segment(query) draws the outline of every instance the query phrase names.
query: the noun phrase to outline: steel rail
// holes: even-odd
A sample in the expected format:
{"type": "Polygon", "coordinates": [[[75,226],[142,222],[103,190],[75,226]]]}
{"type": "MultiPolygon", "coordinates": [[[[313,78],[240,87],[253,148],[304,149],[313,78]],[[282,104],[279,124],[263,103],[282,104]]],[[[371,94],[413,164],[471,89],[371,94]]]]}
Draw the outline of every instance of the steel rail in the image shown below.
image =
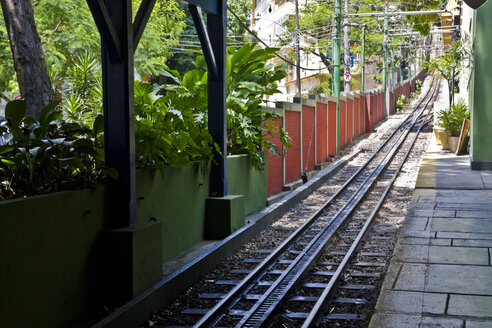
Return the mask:
{"type": "MultiPolygon", "coordinates": [[[[222,299],[205,315],[193,327],[199,327],[212,326],[218,323],[221,318],[219,313],[237,302],[245,292],[252,288],[251,284],[257,280],[261,276],[267,273],[276,260],[282,256],[296,238],[300,238],[305,231],[322,215],[324,210],[338,197],[346,190],[348,186],[352,183],[377,155],[400,129],[404,126],[415,111],[415,109],[391,134],[378,148],[372,155],[337,191],[333,196],[327,201],[300,227],[292,234],[275,250],[266,258],[222,299]]],[[[333,223],[333,219],[326,225],[329,226],[333,223]]],[[[421,100],[416,107],[417,108],[422,104],[421,100]]]]}
{"type": "Polygon", "coordinates": [[[340,196],[361,173],[385,146],[398,131],[407,121],[411,116],[411,112],[406,119],[392,133],[365,162],[317,211],[300,227],[295,231],[276,249],[266,258],[233,289],[226,295],[205,315],[194,326],[195,328],[202,327],[213,324],[218,321],[216,317],[218,312],[222,311],[231,304],[235,302],[235,298],[240,297],[240,294],[254,281],[270,267],[273,262],[285,253],[292,243],[294,239],[299,238],[323,213],[326,208],[333,203],[334,200],[340,196]]]}
{"type": "Polygon", "coordinates": [[[335,234],[343,225],[378,178],[395,155],[418,118],[425,109],[425,106],[412,122],[412,126],[405,131],[398,139],[380,163],[374,170],[364,183],[352,196],[337,213],[326,227],[313,239],[284,272],[267,291],[247,313],[235,327],[262,327],[268,325],[275,313],[285,300],[286,296],[297,284],[302,277],[322,253],[335,234]]]}
{"type": "MultiPolygon", "coordinates": [[[[368,229],[374,218],[379,211],[385,200],[387,195],[392,187],[412,150],[419,135],[421,130],[428,122],[429,111],[425,118],[418,128],[409,148],[405,153],[403,158],[389,182],[375,207],[369,216],[361,230],[349,249],[325,288],[313,308],[304,322],[301,328],[307,328],[317,324],[319,319],[327,305],[330,301],[335,290],[335,285],[337,284],[360,243],[363,239],[368,229]]],[[[425,108],[427,106],[434,96],[438,87],[435,87],[432,95],[427,102],[425,108]]],[[[411,130],[410,128],[406,133],[407,137],[411,130]]],[[[414,120],[414,125],[418,120],[414,120]]]]}

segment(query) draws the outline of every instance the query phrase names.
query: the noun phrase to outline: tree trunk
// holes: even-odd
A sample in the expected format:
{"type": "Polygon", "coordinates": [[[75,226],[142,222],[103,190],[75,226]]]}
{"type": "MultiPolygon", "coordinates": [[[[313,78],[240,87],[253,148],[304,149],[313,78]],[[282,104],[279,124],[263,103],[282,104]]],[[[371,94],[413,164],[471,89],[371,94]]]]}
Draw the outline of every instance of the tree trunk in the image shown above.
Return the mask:
{"type": "Polygon", "coordinates": [[[52,99],[52,95],[51,86],[41,46],[41,42],[35,24],[33,11],[30,0],[0,0],[11,47],[15,69],[22,98],[26,99],[27,110],[26,115],[39,119],[39,115],[42,108],[48,104],[52,99]]]}
{"type": "Polygon", "coordinates": [[[448,88],[449,96],[448,94],[449,104],[449,105],[451,109],[454,104],[453,105],[454,96],[453,83],[450,81],[448,81],[448,88]]]}

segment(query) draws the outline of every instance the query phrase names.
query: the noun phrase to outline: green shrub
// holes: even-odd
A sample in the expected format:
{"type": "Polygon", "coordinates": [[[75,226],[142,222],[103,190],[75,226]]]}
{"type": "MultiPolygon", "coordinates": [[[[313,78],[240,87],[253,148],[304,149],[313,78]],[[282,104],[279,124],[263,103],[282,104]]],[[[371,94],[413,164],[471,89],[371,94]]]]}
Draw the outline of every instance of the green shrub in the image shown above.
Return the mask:
{"type": "Polygon", "coordinates": [[[26,105],[24,100],[17,100],[8,103],[5,110],[6,120],[0,126],[0,199],[5,199],[69,189],[77,189],[93,186],[104,179],[109,175],[116,179],[116,174],[114,170],[109,170],[104,167],[104,154],[102,142],[102,135],[103,121],[100,115],[94,122],[94,129],[90,130],[76,123],[68,123],[62,120],[62,112],[57,108],[58,102],[51,103],[41,111],[39,122],[29,117],[25,117],[26,105]]]}
{"type": "Polygon", "coordinates": [[[206,122],[195,110],[193,102],[199,98],[187,97],[181,97],[171,92],[164,96],[158,95],[160,87],[146,83],[135,81],[135,138],[136,160],[138,167],[161,167],[169,165],[175,167],[184,167],[190,164],[195,159],[209,159],[213,157],[212,148],[213,142],[208,130],[206,122]]]}
{"type": "Polygon", "coordinates": [[[396,103],[396,107],[397,111],[399,111],[403,110],[406,102],[406,97],[404,95],[400,95],[396,103]]]}
{"type": "Polygon", "coordinates": [[[315,86],[309,90],[308,94],[312,95],[327,94],[331,94],[331,92],[330,81],[325,81],[315,86]]]}
{"type": "MultiPolygon", "coordinates": [[[[255,44],[248,44],[238,49],[228,48],[227,68],[227,149],[229,154],[248,154],[254,167],[261,168],[263,161],[262,153],[265,148],[271,151],[274,156],[278,154],[280,145],[273,144],[270,140],[273,135],[280,134],[281,142],[288,147],[290,140],[282,127],[276,128],[271,119],[277,116],[273,113],[264,109],[261,105],[265,96],[281,92],[277,88],[277,83],[286,76],[284,65],[275,65],[268,62],[275,57],[274,52],[278,50],[273,48],[261,49],[255,49],[255,44]]],[[[188,72],[181,77],[177,71],[170,71],[166,74],[177,83],[164,86],[168,106],[179,111],[185,108],[193,113],[196,121],[204,126],[207,119],[207,67],[203,56],[198,56],[196,63],[196,69],[188,72]]],[[[162,154],[165,158],[167,154],[162,154]]]]}
{"type": "Polygon", "coordinates": [[[462,123],[464,119],[469,119],[470,115],[468,107],[463,103],[465,102],[461,101],[449,108],[442,110],[437,113],[437,122],[440,127],[444,128],[445,132],[452,136],[459,136],[461,128],[462,123]]]}

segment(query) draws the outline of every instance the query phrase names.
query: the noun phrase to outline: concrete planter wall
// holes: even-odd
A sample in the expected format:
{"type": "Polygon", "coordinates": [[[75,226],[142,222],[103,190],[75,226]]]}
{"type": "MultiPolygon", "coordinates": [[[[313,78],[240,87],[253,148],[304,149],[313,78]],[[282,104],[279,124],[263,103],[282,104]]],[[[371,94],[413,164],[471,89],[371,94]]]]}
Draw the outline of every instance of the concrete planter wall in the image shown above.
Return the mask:
{"type": "Polygon", "coordinates": [[[185,168],[176,168],[168,167],[164,169],[138,169],[136,175],[137,185],[138,223],[144,223],[154,221],[162,223],[163,257],[163,262],[171,259],[183,251],[203,240],[205,208],[205,200],[208,196],[209,184],[208,176],[210,169],[206,163],[196,163],[185,168]]]}
{"type": "MultiPolygon", "coordinates": [[[[96,258],[100,252],[98,238],[105,227],[104,218],[104,205],[105,193],[102,189],[70,191],[0,202],[0,321],[2,327],[57,327],[73,319],[96,304],[97,285],[95,279],[99,273],[96,258]]],[[[208,178],[210,167],[205,163],[197,163],[185,168],[168,168],[157,170],[137,170],[138,223],[160,222],[162,227],[162,262],[166,261],[203,240],[205,209],[205,201],[208,196],[208,178]]],[[[231,156],[228,161],[229,167],[230,193],[245,195],[245,214],[261,209],[266,203],[266,171],[252,171],[247,156],[231,156]]]]}
{"type": "Polygon", "coordinates": [[[94,274],[98,271],[95,264],[97,253],[96,243],[98,235],[104,226],[104,190],[80,190],[0,202],[0,321],[2,327],[56,327],[73,318],[88,308],[94,288],[94,274]]]}
{"type": "Polygon", "coordinates": [[[260,210],[266,206],[267,198],[267,161],[268,157],[265,151],[263,158],[265,162],[264,169],[260,170],[257,170],[251,166],[248,155],[235,155],[229,156],[227,161],[228,167],[228,186],[230,195],[244,195],[244,204],[245,216],[260,210]]]}

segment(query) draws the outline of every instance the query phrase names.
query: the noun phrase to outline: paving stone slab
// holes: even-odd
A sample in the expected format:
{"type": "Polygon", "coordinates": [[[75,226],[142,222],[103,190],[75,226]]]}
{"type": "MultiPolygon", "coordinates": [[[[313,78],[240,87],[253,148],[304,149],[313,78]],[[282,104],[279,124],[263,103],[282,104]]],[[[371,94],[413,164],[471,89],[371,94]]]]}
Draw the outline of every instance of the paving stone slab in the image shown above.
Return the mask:
{"type": "Polygon", "coordinates": [[[492,233],[492,221],[485,220],[479,219],[469,219],[447,218],[433,218],[431,225],[431,230],[436,231],[459,232],[489,233],[492,233]]]}
{"type": "Polygon", "coordinates": [[[456,212],[457,211],[453,210],[435,209],[432,214],[433,217],[454,217],[456,216],[456,212]]]}
{"type": "Polygon", "coordinates": [[[393,260],[399,262],[423,263],[428,263],[429,245],[400,245],[402,244],[396,246],[394,251],[393,260]]]}
{"type": "Polygon", "coordinates": [[[422,316],[422,321],[418,327],[421,328],[463,328],[464,326],[464,321],[460,319],[451,318],[443,317],[432,317],[424,316],[423,318],[422,316]]]}
{"type": "Polygon", "coordinates": [[[467,169],[465,170],[451,158],[444,159],[439,159],[436,164],[436,184],[437,188],[463,188],[464,186],[472,188],[485,188],[481,175],[478,171],[473,171],[469,170],[470,164],[468,163],[462,163],[463,166],[467,166],[467,169]]]}
{"type": "Polygon", "coordinates": [[[486,233],[477,233],[457,232],[437,232],[436,238],[442,238],[463,239],[474,239],[481,240],[479,239],[487,240],[491,240],[492,238],[492,234],[486,233]]]}
{"type": "MultiPolygon", "coordinates": [[[[472,203],[482,203],[476,200],[479,198],[482,199],[487,199],[492,200],[492,190],[485,190],[469,189],[457,188],[455,189],[438,189],[436,192],[436,197],[440,197],[444,198],[449,197],[470,198],[472,203]]],[[[484,188],[483,184],[482,186],[478,186],[475,188],[484,188]]]]}
{"type": "Polygon", "coordinates": [[[444,317],[428,317],[426,316],[422,317],[418,315],[388,313],[376,313],[372,318],[368,328],[440,328],[464,328],[464,320],[444,317]]]}
{"type": "Polygon", "coordinates": [[[430,246],[428,256],[429,263],[450,264],[460,264],[483,265],[489,265],[489,258],[488,249],[482,248],[458,247],[434,246],[430,246]]]}
{"type": "Polygon", "coordinates": [[[401,270],[397,276],[393,280],[391,284],[392,288],[397,290],[414,291],[424,291],[426,276],[427,266],[426,264],[412,263],[403,263],[401,270]]]}
{"type": "Polygon", "coordinates": [[[449,293],[475,295],[488,295],[492,296],[492,266],[454,265],[430,264],[428,268],[427,277],[427,281],[425,287],[425,292],[449,293]]]}
{"type": "Polygon", "coordinates": [[[492,189],[492,172],[488,171],[490,172],[484,171],[480,171],[480,173],[482,177],[482,179],[486,187],[490,189],[491,187],[492,189]]]}
{"type": "Polygon", "coordinates": [[[475,247],[492,247],[492,239],[488,240],[484,240],[464,239],[453,239],[452,241],[452,245],[455,246],[475,247]]]}
{"type": "MultiPolygon", "coordinates": [[[[461,203],[459,207],[460,210],[475,210],[488,211],[492,211],[492,206],[485,202],[483,203],[461,203]]],[[[450,203],[446,203],[438,202],[435,206],[436,209],[448,209],[446,210],[453,209],[457,210],[457,204],[450,203]]]]}
{"type": "Polygon", "coordinates": [[[448,308],[448,314],[453,315],[467,316],[492,318],[492,296],[483,296],[461,295],[455,295],[451,294],[450,296],[448,308]]]}
{"type": "MultiPolygon", "coordinates": [[[[404,245],[429,245],[430,242],[430,238],[422,238],[410,237],[402,236],[404,237],[399,238],[398,243],[404,245]]],[[[450,241],[452,240],[450,239],[445,239],[450,241]]]]}
{"type": "Polygon", "coordinates": [[[486,197],[480,197],[479,195],[471,196],[465,196],[460,193],[453,196],[437,196],[435,201],[437,204],[436,209],[441,209],[440,205],[452,205],[452,207],[448,207],[448,209],[461,210],[479,210],[483,208],[491,207],[489,202],[492,202],[492,198],[486,197]]]}
{"type": "Polygon", "coordinates": [[[436,190],[434,189],[430,189],[420,188],[416,187],[414,192],[412,200],[417,200],[417,202],[423,202],[420,200],[425,199],[431,199],[435,198],[436,194],[436,190]]]}
{"type": "Polygon", "coordinates": [[[397,328],[401,328],[418,327],[419,323],[420,323],[421,319],[419,315],[398,314],[388,313],[381,313],[379,312],[372,316],[369,326],[369,328],[379,328],[386,327],[397,328]]]}
{"type": "Polygon", "coordinates": [[[448,239],[432,238],[434,239],[430,239],[430,245],[433,246],[451,246],[452,244],[452,239],[448,239]]]}
{"type": "Polygon", "coordinates": [[[375,309],[379,311],[396,313],[413,314],[427,313],[438,314],[444,314],[446,306],[447,294],[440,294],[416,292],[400,291],[392,291],[388,290],[386,293],[382,294],[375,309]]]}
{"type": "MultiPolygon", "coordinates": [[[[432,208],[421,209],[415,208],[410,208],[407,213],[407,216],[412,217],[429,217],[433,215],[434,213],[434,209],[432,208]]],[[[446,211],[448,210],[443,210],[446,211]]]]}
{"type": "Polygon", "coordinates": [[[401,231],[400,237],[406,237],[425,238],[434,238],[435,234],[435,232],[431,231],[423,231],[405,230],[405,229],[401,231]]]}
{"type": "Polygon", "coordinates": [[[427,217],[408,217],[405,222],[403,227],[403,231],[404,230],[423,231],[428,230],[429,224],[429,218],[427,217]]]}
{"type": "Polygon", "coordinates": [[[466,328],[492,328],[492,320],[483,320],[485,321],[479,320],[466,320],[466,328]]]}
{"type": "MultiPolygon", "coordinates": [[[[463,328],[464,326],[464,321],[460,319],[445,317],[436,317],[424,316],[419,326],[417,327],[422,328],[463,328]]],[[[407,327],[410,328],[410,326],[407,327]]]]}
{"type": "MultiPolygon", "coordinates": [[[[457,210],[456,213],[456,217],[459,218],[468,218],[487,219],[491,219],[492,221],[492,212],[488,211],[478,210],[457,210]]],[[[441,211],[443,210],[438,210],[441,211]]]]}

